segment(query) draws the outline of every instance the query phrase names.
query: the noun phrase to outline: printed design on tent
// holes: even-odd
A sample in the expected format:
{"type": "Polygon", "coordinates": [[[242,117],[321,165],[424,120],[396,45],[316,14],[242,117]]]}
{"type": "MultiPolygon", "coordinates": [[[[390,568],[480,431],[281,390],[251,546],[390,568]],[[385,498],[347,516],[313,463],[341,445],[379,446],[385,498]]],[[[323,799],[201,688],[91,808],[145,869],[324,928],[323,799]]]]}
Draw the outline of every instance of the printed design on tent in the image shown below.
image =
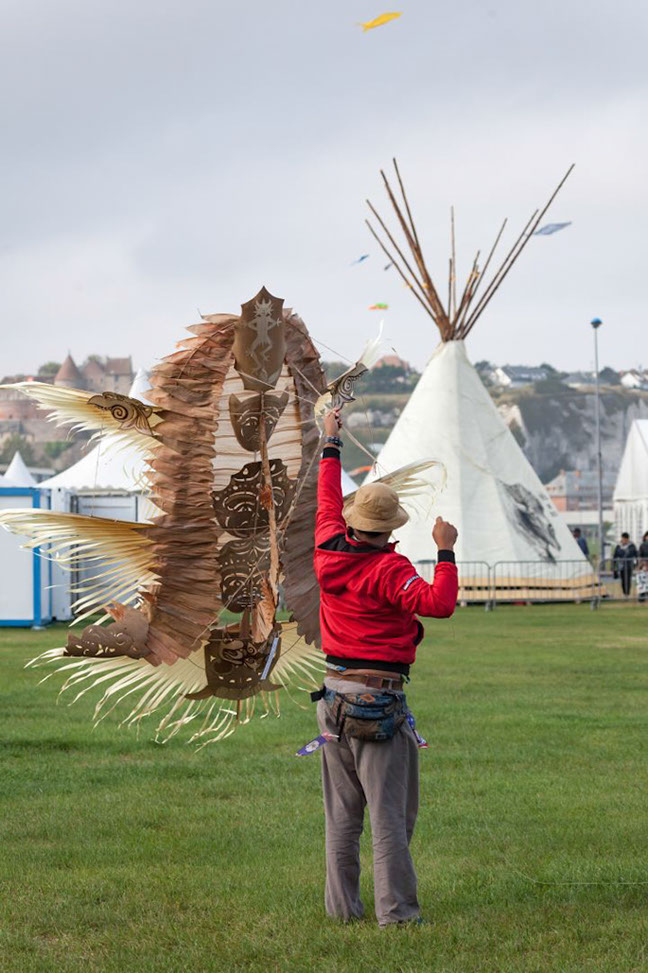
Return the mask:
{"type": "Polygon", "coordinates": [[[506,502],[506,509],[512,524],[515,528],[524,532],[531,546],[535,548],[543,559],[549,562],[556,562],[555,554],[560,551],[560,545],[557,539],[555,529],[550,522],[541,497],[519,483],[507,484],[499,479],[498,486],[502,492],[506,502]]]}
{"type": "MultiPolygon", "coordinates": [[[[65,647],[47,651],[30,665],[55,667],[67,677],[61,691],[73,689],[76,697],[101,686],[94,719],[103,719],[123,700],[134,704],[122,722],[130,726],[157,714],[157,739],[166,740],[193,722],[196,728],[190,738],[201,745],[224,738],[252,715],[257,698],[267,711],[278,712],[277,692],[282,688],[312,689],[319,683],[323,662],[319,645],[319,591],[313,565],[318,461],[323,440],[316,423],[315,404],[323,396],[343,402],[371,360],[376,342],[369,342],[365,361],[361,360],[327,388],[318,354],[301,319],[264,288],[242,307],[241,315],[210,315],[189,329],[192,334],[151,373],[150,408],[132,398],[125,402],[76,390],[31,383],[23,388],[65,425],[84,428],[121,446],[134,443],[146,458],[149,495],[159,513],[151,523],[133,523],[47,511],[2,511],[0,522],[74,571],[82,562],[88,579],[76,591],[76,622],[91,622],[79,631],[72,628],[65,647]],[[290,618],[282,622],[277,616],[281,589],[290,618]],[[148,432],[138,419],[148,419],[148,432]],[[239,618],[223,618],[226,610],[239,618]]],[[[407,494],[415,491],[420,463],[405,471],[397,482],[407,494]]]]}

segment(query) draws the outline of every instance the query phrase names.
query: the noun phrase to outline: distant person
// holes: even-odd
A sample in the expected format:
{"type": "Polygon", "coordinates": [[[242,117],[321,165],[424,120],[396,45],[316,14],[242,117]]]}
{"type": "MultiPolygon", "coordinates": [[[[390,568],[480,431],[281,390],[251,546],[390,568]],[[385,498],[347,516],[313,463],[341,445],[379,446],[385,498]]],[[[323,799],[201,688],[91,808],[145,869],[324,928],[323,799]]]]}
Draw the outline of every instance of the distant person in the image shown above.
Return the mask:
{"type": "Polygon", "coordinates": [[[642,541],[639,547],[638,557],[642,560],[648,560],[648,530],[643,536],[642,541]]]}
{"type": "Polygon", "coordinates": [[[573,531],[573,535],[578,545],[585,557],[589,558],[589,550],[586,538],[582,536],[580,528],[576,527],[573,531]]]}
{"type": "Polygon", "coordinates": [[[648,530],[643,536],[642,541],[639,547],[638,558],[638,566],[636,578],[636,582],[638,598],[640,602],[648,601],[648,530]]]}
{"type": "Polygon", "coordinates": [[[637,548],[630,540],[630,535],[626,532],[622,532],[620,542],[616,547],[613,555],[614,577],[620,578],[622,589],[624,596],[628,597],[631,591],[633,570],[637,555],[637,548]]]}
{"type": "Polygon", "coordinates": [[[636,584],[638,599],[639,602],[644,602],[648,600],[648,560],[639,560],[636,577],[636,584]]]}

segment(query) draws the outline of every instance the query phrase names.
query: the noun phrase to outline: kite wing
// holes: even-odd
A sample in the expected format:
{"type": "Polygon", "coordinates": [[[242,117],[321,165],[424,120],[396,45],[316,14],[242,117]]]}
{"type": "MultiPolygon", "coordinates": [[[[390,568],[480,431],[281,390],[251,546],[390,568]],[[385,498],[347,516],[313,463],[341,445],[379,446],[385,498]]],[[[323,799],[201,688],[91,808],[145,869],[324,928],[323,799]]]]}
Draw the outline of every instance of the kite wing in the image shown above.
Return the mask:
{"type": "MultiPolygon", "coordinates": [[[[3,511],[1,524],[41,545],[70,568],[94,566],[94,576],[77,591],[80,617],[103,610],[102,619],[68,635],[67,646],[45,653],[32,664],[54,666],[68,675],[64,688],[84,693],[100,685],[105,689],[94,716],[100,720],[127,696],[136,702],[124,722],[131,723],[157,713],[157,738],[165,739],[199,716],[202,722],[191,738],[205,742],[223,738],[251,714],[258,696],[267,709],[277,709],[276,692],[283,687],[317,683],[311,674],[323,664],[317,649],[319,595],[313,568],[313,532],[320,437],[314,418],[314,401],[326,385],[319,357],[300,318],[264,289],[242,307],[242,315],[210,315],[189,330],[194,334],[154,369],[151,378],[149,433],[138,427],[135,416],[126,432],[140,436],[147,455],[149,496],[161,514],[148,524],[134,524],[49,512],[3,511]],[[280,587],[292,617],[287,623],[277,617],[280,587]]],[[[87,393],[40,389],[40,399],[65,423],[103,431],[95,410],[113,417],[105,393],[93,404],[87,393]]]]}
{"type": "Polygon", "coordinates": [[[5,385],[0,387],[16,389],[32,398],[44,409],[48,411],[48,418],[59,426],[68,427],[72,432],[89,431],[93,433],[92,440],[113,433],[113,441],[121,440],[123,445],[133,444],[141,452],[146,454],[157,447],[157,441],[155,431],[160,419],[158,410],[136,399],[111,391],[107,391],[97,395],[86,391],[55,386],[38,382],[24,382],[11,385],[5,385]]]}
{"type": "Polygon", "coordinates": [[[551,235],[571,225],[571,221],[566,222],[547,224],[536,231],[535,231],[534,235],[551,235]]]}
{"type": "Polygon", "coordinates": [[[365,32],[376,28],[385,24],[402,16],[402,12],[387,12],[379,16],[368,22],[362,22],[358,25],[362,27],[365,32]]]}

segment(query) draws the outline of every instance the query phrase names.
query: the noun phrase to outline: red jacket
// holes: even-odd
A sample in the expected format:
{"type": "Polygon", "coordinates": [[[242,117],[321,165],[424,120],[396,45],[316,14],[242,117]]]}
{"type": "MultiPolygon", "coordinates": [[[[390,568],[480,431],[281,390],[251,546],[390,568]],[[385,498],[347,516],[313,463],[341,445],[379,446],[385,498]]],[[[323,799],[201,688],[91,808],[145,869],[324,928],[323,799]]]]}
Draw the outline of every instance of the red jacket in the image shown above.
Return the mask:
{"type": "Polygon", "coordinates": [[[326,448],[320,464],[314,564],[321,591],[320,618],[323,650],[332,660],[375,661],[398,664],[403,672],[415,660],[416,647],[423,636],[423,628],[416,615],[443,618],[452,616],[456,605],[458,583],[453,551],[440,551],[433,584],[429,584],[419,576],[410,561],[395,550],[395,543],[379,550],[355,541],[349,534],[342,514],[341,467],[339,453],[335,448],[326,448]]]}

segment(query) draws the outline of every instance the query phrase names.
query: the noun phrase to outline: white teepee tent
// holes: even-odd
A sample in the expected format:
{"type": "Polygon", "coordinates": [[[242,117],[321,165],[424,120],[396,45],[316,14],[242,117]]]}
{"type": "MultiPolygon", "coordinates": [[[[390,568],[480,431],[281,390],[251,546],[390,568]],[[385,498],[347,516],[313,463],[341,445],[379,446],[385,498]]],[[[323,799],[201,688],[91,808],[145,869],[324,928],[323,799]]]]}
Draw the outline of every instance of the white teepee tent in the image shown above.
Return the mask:
{"type": "Polygon", "coordinates": [[[8,467],[4,476],[3,481],[5,486],[22,487],[34,487],[38,484],[27,467],[19,451],[17,451],[8,467]]]}
{"type": "Polygon", "coordinates": [[[399,204],[383,172],[385,185],[412,256],[407,258],[374,208],[369,204],[383,231],[384,239],[369,225],[371,230],[396,269],[440,330],[441,340],[367,478],[367,482],[405,464],[428,457],[443,462],[447,473],[446,488],[434,502],[418,502],[407,525],[396,533],[402,551],[415,563],[435,559],[436,549],[430,533],[437,513],[458,526],[459,536],[456,550],[458,562],[480,562],[484,573],[492,577],[496,563],[520,596],[520,583],[525,579],[556,588],[557,562],[575,562],[560,572],[560,580],[591,575],[590,566],[498,411],[466,353],[464,340],[535,229],[550,204],[534,215],[497,272],[485,286],[480,297],[476,297],[504,227],[481,271],[476,257],[463,292],[457,300],[455,288],[454,217],[452,221],[453,244],[448,305],[444,306],[427,270],[398,169],[394,163],[403,202],[399,204]]]}
{"type": "Polygon", "coordinates": [[[634,542],[638,543],[648,529],[648,420],[634,420],[630,428],[613,496],[616,536],[626,531],[634,542]]]}

